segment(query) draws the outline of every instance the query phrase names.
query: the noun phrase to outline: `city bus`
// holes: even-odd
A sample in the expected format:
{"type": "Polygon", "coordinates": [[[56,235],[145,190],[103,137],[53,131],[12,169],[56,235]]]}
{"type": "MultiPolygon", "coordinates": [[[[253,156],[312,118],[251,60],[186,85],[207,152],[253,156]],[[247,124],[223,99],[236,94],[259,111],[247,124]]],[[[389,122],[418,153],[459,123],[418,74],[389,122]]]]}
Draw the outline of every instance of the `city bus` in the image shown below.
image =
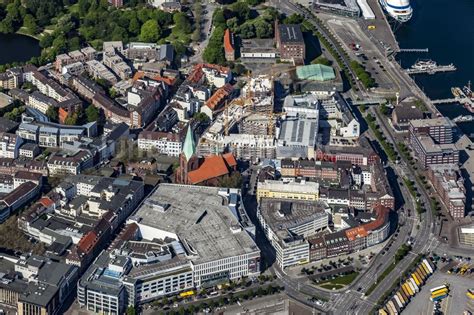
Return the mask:
{"type": "Polygon", "coordinates": [[[431,294],[432,293],[439,290],[446,288],[448,287],[445,285],[441,285],[443,286],[440,286],[430,289],[431,294]]]}

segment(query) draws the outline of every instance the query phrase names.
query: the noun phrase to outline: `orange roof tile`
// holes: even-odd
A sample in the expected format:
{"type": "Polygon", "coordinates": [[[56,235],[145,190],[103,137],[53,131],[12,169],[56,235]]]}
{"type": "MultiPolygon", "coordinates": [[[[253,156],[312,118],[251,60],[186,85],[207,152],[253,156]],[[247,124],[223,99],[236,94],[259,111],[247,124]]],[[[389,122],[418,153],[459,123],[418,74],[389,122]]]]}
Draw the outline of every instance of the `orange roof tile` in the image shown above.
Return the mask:
{"type": "Polygon", "coordinates": [[[224,158],[220,155],[214,155],[205,157],[204,161],[201,166],[197,169],[188,173],[188,179],[191,184],[197,184],[213,178],[219,177],[225,175],[229,173],[228,167],[224,161],[224,158]]]}
{"type": "Polygon", "coordinates": [[[225,30],[224,39],[224,48],[227,53],[233,53],[234,51],[233,45],[232,44],[232,40],[231,33],[229,29],[227,29],[225,30]]]}
{"type": "Polygon", "coordinates": [[[229,167],[233,167],[237,165],[237,162],[233,154],[231,153],[226,153],[222,156],[229,167]]]}
{"type": "Polygon", "coordinates": [[[89,231],[88,233],[81,238],[77,245],[78,249],[85,253],[89,253],[97,242],[97,234],[93,231],[89,231]]]}
{"type": "Polygon", "coordinates": [[[345,230],[346,237],[351,241],[355,240],[357,238],[366,237],[368,234],[364,227],[362,226],[358,226],[360,227],[357,227],[345,230]]]}
{"type": "Polygon", "coordinates": [[[44,197],[40,199],[39,202],[40,203],[45,207],[49,207],[53,205],[54,203],[51,199],[47,197],[44,197]]]}
{"type": "Polygon", "coordinates": [[[389,215],[390,209],[382,205],[377,205],[379,206],[374,207],[374,211],[375,211],[377,216],[375,220],[370,222],[363,225],[366,230],[369,231],[375,230],[379,228],[387,222],[389,218],[389,215]]]}
{"type": "Polygon", "coordinates": [[[207,101],[206,104],[211,110],[215,110],[221,103],[223,99],[229,95],[232,92],[233,88],[231,84],[227,83],[216,91],[207,101]]]}

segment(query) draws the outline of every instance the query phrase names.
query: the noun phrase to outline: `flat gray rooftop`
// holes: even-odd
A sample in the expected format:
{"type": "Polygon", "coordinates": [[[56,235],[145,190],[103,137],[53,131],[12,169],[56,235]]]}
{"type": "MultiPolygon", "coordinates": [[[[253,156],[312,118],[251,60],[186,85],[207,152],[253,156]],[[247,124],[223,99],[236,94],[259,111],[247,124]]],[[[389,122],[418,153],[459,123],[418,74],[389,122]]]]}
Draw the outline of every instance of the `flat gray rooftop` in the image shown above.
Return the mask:
{"type": "Polygon", "coordinates": [[[321,202],[288,199],[262,198],[259,205],[259,210],[265,221],[276,234],[281,238],[285,238],[288,234],[286,230],[327,215],[325,211],[325,204],[321,202]]]}
{"type": "Polygon", "coordinates": [[[252,253],[259,250],[253,239],[243,230],[239,232],[232,231],[231,227],[241,226],[227,205],[227,198],[219,195],[220,188],[169,184],[160,184],[153,194],[145,200],[133,216],[140,219],[139,224],[176,234],[181,240],[185,240],[198,254],[198,258],[193,262],[202,263],[228,257],[252,253]],[[161,206],[165,206],[166,210],[162,211],[161,206]]]}

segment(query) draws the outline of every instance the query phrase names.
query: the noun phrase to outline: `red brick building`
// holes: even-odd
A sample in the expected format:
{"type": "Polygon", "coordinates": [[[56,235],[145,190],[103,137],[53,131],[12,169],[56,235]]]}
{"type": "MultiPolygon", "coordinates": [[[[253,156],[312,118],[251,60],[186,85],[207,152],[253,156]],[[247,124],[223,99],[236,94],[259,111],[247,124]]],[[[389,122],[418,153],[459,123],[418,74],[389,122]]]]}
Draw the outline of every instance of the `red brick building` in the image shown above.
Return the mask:
{"type": "Polygon", "coordinates": [[[306,49],[302,31],[299,25],[289,25],[281,24],[281,25],[276,22],[275,29],[275,37],[276,45],[279,50],[280,54],[280,59],[283,61],[290,61],[296,64],[304,64],[305,54],[306,49]]]}

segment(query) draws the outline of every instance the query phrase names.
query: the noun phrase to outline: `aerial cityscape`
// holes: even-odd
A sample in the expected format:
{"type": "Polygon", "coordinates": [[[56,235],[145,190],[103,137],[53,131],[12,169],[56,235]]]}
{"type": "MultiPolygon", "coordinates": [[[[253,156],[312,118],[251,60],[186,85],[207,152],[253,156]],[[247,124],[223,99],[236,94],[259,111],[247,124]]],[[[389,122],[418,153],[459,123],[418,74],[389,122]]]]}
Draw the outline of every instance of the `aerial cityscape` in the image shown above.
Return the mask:
{"type": "Polygon", "coordinates": [[[36,315],[137,314],[330,314],[429,315],[474,314],[474,85],[474,40],[474,4],[471,0],[445,1],[435,0],[0,0],[0,314],[36,315]]]}

